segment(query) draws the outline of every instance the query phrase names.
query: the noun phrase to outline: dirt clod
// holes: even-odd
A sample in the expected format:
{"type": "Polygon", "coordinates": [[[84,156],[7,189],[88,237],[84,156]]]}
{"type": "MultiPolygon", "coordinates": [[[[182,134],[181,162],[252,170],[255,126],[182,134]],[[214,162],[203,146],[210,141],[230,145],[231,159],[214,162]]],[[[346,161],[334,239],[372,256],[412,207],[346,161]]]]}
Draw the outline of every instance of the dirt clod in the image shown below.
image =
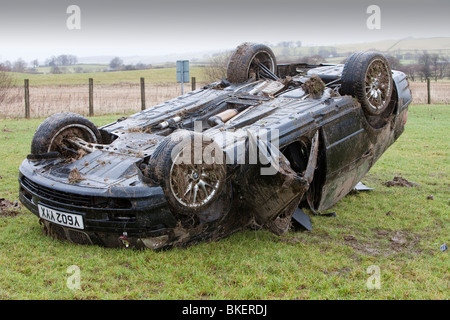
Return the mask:
{"type": "Polygon", "coordinates": [[[345,241],[355,241],[357,240],[355,236],[351,235],[345,235],[344,238],[345,241]]]}
{"type": "Polygon", "coordinates": [[[414,182],[411,182],[399,176],[395,176],[392,180],[385,182],[385,185],[388,187],[393,187],[391,186],[400,187],[417,187],[420,185],[414,182]]]}
{"type": "Polygon", "coordinates": [[[83,178],[81,174],[78,170],[79,169],[75,168],[70,171],[70,173],[68,179],[70,183],[75,183],[79,182],[83,180],[85,180],[85,178],[83,178]]]}
{"type": "Polygon", "coordinates": [[[325,84],[324,83],[320,77],[316,75],[312,75],[302,86],[302,87],[305,92],[310,94],[312,98],[318,98],[322,96],[325,88],[325,84]]]}

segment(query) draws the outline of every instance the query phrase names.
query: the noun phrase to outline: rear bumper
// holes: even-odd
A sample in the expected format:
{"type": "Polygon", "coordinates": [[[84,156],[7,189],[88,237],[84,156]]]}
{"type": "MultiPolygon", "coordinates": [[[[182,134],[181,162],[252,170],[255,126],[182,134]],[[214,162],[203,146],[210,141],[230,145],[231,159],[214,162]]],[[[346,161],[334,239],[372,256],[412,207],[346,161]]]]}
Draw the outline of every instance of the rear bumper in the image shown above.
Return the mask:
{"type": "Polygon", "coordinates": [[[176,221],[169,209],[161,187],[147,187],[146,192],[136,192],[138,197],[129,197],[130,193],[121,191],[116,194],[109,189],[111,196],[105,196],[104,190],[98,190],[98,196],[93,190],[89,190],[89,194],[73,193],[71,189],[62,184],[57,183],[51,188],[43,184],[40,177],[31,177],[24,174],[25,169],[20,171],[19,180],[19,199],[23,205],[39,218],[45,232],[59,239],[66,240],[80,244],[95,244],[107,247],[122,247],[127,244],[131,247],[152,247],[151,238],[163,238],[168,241],[171,237],[171,231],[176,225],[176,221]],[[82,216],[84,228],[80,230],[42,219],[39,215],[38,204],[57,211],[82,216]],[[124,194],[128,196],[121,197],[117,194],[124,194]]]}

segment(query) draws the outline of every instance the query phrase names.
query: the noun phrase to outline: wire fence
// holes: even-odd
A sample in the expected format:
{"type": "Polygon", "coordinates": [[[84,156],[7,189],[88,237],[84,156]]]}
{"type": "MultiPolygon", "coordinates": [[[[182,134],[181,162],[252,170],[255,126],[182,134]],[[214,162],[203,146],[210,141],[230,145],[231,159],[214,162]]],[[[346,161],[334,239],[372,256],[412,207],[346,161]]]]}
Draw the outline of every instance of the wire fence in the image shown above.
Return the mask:
{"type": "MultiPolygon", "coordinates": [[[[70,111],[86,116],[113,114],[128,114],[137,112],[177,97],[181,95],[181,88],[179,83],[146,83],[142,77],[139,83],[121,83],[108,85],[100,84],[95,85],[95,79],[90,80],[86,85],[63,85],[35,86],[29,81],[25,80],[24,87],[16,87],[10,88],[8,93],[0,103],[0,118],[42,118],[63,111],[70,111]]],[[[194,77],[190,86],[184,86],[184,93],[190,92],[202,84],[196,82],[194,77]]]]}
{"type": "MultiPolygon", "coordinates": [[[[176,83],[146,83],[142,77],[140,82],[133,83],[103,84],[95,84],[95,79],[84,85],[59,85],[35,86],[30,81],[25,80],[24,87],[11,87],[0,101],[0,118],[42,118],[63,111],[69,111],[81,114],[85,116],[113,114],[131,114],[177,97],[181,95],[181,85],[176,83]]],[[[450,82],[438,82],[430,81],[428,90],[427,81],[422,82],[410,82],[414,104],[450,104],[450,82]]],[[[190,86],[184,86],[184,94],[206,84],[197,83],[193,77],[190,86]]]]}

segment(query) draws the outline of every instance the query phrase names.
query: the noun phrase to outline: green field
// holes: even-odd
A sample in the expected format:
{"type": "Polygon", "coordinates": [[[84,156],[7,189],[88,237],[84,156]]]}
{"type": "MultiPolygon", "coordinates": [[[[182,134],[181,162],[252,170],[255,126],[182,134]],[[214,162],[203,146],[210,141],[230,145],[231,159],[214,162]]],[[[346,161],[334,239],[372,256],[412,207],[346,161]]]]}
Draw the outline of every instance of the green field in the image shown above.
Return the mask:
{"type": "MultiPolygon", "coordinates": [[[[450,119],[450,107],[441,105],[432,106],[414,105],[410,107],[406,130],[396,143],[382,156],[362,182],[376,190],[348,195],[330,210],[338,213],[336,218],[312,216],[313,232],[291,231],[280,238],[266,231],[249,230],[237,233],[221,241],[205,243],[187,248],[160,252],[119,249],[107,249],[95,246],[83,246],[55,240],[43,235],[37,218],[25,209],[20,209],[16,214],[3,212],[0,217],[0,299],[290,299],[450,299],[449,251],[440,251],[440,245],[449,241],[450,229],[449,207],[450,173],[448,126],[450,119]],[[80,289],[71,289],[67,286],[70,275],[67,271],[73,264],[80,268],[80,289]],[[419,185],[414,187],[388,187],[383,184],[395,176],[400,176],[419,185]],[[379,271],[379,288],[371,289],[366,284],[371,281],[373,267],[379,271]]],[[[33,133],[43,119],[27,120],[0,120],[0,197],[13,201],[18,199],[18,167],[29,151],[33,133]]],[[[98,126],[117,119],[118,115],[91,118],[98,126]]]]}
{"type": "MultiPolygon", "coordinates": [[[[130,71],[104,72],[82,73],[52,74],[36,74],[14,73],[9,73],[16,85],[23,85],[24,79],[29,79],[30,85],[35,86],[62,85],[84,85],[88,83],[89,78],[93,78],[96,84],[115,84],[132,82],[130,83],[139,83],[141,77],[145,78],[146,82],[151,83],[176,83],[176,68],[161,68],[159,69],[136,70],[130,71]]],[[[192,67],[190,70],[190,77],[196,77],[196,82],[205,82],[204,69],[200,67],[192,67]]]]}

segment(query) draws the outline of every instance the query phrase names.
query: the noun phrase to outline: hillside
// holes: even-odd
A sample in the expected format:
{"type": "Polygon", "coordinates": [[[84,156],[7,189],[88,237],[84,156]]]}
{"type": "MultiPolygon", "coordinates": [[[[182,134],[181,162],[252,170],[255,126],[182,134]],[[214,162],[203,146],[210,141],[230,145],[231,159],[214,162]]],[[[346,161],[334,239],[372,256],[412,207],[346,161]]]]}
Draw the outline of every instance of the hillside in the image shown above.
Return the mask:
{"type": "MultiPolygon", "coordinates": [[[[278,57],[289,56],[309,56],[317,54],[324,50],[328,51],[335,56],[347,56],[352,52],[374,49],[392,54],[421,53],[425,50],[431,53],[438,53],[446,56],[450,56],[450,37],[437,37],[435,38],[411,38],[362,43],[340,44],[331,44],[328,46],[309,46],[295,47],[297,46],[284,47],[278,44],[268,44],[273,50],[278,57]]],[[[185,54],[168,52],[166,56],[146,56],[120,57],[127,63],[133,64],[140,62],[146,63],[161,64],[165,62],[173,62],[179,59],[187,59],[194,61],[202,62],[206,57],[215,56],[221,52],[208,51],[210,52],[201,52],[185,54]]],[[[107,57],[101,56],[97,57],[78,57],[79,62],[90,64],[108,64],[112,57],[107,57]]],[[[295,40],[290,42],[294,44],[295,40]]],[[[235,48],[229,48],[230,51],[235,48]]]]}
{"type": "Polygon", "coordinates": [[[376,50],[395,57],[403,64],[416,64],[420,56],[425,52],[438,54],[444,58],[450,61],[450,37],[440,37],[438,38],[409,38],[397,40],[387,40],[374,42],[345,44],[339,44],[327,46],[319,46],[311,47],[305,46],[299,47],[293,46],[294,42],[285,42],[281,45],[271,46],[279,61],[287,62],[295,60],[299,57],[321,56],[329,63],[341,63],[347,56],[353,52],[359,51],[376,50]]]}
{"type": "Polygon", "coordinates": [[[351,44],[343,44],[334,46],[340,54],[341,53],[363,50],[376,49],[383,52],[414,51],[422,51],[448,53],[450,52],[450,37],[438,37],[434,38],[409,38],[398,40],[388,40],[375,42],[351,44]]]}

